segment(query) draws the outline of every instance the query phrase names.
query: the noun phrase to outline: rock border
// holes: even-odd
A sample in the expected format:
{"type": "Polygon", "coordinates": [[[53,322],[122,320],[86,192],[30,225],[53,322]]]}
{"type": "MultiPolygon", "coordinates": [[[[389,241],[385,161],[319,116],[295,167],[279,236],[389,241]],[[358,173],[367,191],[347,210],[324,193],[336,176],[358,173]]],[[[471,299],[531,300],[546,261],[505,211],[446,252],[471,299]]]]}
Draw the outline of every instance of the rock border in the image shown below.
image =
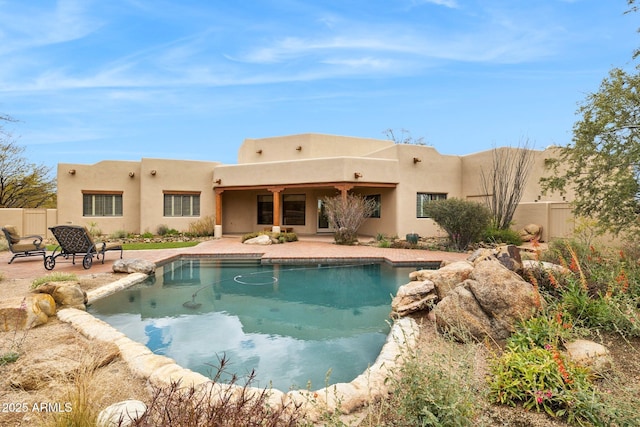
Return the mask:
{"type": "MultiPolygon", "coordinates": [[[[300,405],[310,417],[317,417],[326,411],[334,412],[339,410],[344,414],[350,414],[367,403],[384,397],[389,391],[385,381],[393,369],[402,364],[401,356],[408,350],[415,348],[420,331],[417,323],[413,318],[404,317],[394,321],[385,343],[374,363],[361,374],[349,383],[338,383],[315,391],[305,390],[296,390],[285,392],[273,389],[269,390],[269,404],[277,406],[292,404],[300,405]]],[[[148,347],[129,338],[110,325],[87,312],[73,308],[65,308],[57,312],[59,320],[68,323],[87,338],[111,342],[118,346],[121,356],[135,375],[148,379],[153,386],[164,387],[178,380],[183,387],[208,388],[218,388],[221,392],[230,385],[214,383],[206,376],[180,366],[171,358],[153,353],[148,347]]],[[[142,273],[132,273],[126,277],[88,292],[87,297],[89,303],[144,281],[148,276],[142,273]]],[[[256,393],[260,393],[263,389],[253,388],[256,393]]]]}

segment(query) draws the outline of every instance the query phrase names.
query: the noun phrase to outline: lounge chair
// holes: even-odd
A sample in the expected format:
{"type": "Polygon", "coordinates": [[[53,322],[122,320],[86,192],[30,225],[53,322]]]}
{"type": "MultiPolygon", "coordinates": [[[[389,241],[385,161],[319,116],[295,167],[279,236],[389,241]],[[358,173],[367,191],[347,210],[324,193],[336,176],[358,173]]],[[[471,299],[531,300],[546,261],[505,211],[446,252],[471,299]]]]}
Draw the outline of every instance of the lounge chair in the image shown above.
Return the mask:
{"type": "Polygon", "coordinates": [[[29,236],[19,236],[15,226],[5,225],[2,230],[7,241],[9,249],[13,255],[13,256],[9,262],[10,265],[17,257],[41,256],[44,258],[46,255],[46,249],[42,242],[43,242],[43,237],[35,235],[29,236]]]}
{"type": "Polygon", "coordinates": [[[104,264],[104,260],[106,252],[112,250],[119,250],[121,259],[123,254],[123,249],[121,243],[94,242],[86,227],[74,225],[59,225],[49,228],[57,240],[59,245],[51,255],[45,257],[44,263],[46,270],[51,270],[55,267],[56,259],[60,256],[67,259],[71,256],[73,265],[75,262],[75,255],[83,255],[82,265],[84,269],[88,269],[92,266],[94,256],[104,264]]]}

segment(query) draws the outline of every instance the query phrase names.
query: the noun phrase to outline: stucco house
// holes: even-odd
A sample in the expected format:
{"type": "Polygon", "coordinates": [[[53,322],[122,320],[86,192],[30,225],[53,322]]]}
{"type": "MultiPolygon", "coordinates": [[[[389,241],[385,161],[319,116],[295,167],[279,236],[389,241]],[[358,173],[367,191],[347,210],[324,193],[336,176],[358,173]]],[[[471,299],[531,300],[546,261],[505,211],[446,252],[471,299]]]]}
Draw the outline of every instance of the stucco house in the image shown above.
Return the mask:
{"type": "MultiPolygon", "coordinates": [[[[133,233],[155,232],[161,224],[179,230],[187,230],[190,223],[209,216],[215,217],[215,234],[244,233],[268,229],[290,229],[299,234],[331,233],[323,213],[323,198],[351,192],[375,199],[379,208],[358,233],[373,236],[379,234],[403,236],[411,231],[425,237],[442,233],[435,223],[423,214],[422,206],[432,200],[452,197],[482,201],[481,171],[489,172],[492,164],[492,150],[461,156],[440,154],[431,146],[397,144],[393,141],[319,134],[295,135],[245,140],[238,151],[238,164],[224,164],[214,161],[193,161],[143,158],[139,161],[103,161],[91,165],[60,163],[57,170],[58,204],[57,220],[59,224],[96,225],[105,235],[121,230],[133,233]]],[[[542,196],[538,182],[544,171],[544,159],[553,155],[552,149],[534,151],[535,162],[515,218],[514,228],[533,221],[544,226],[546,233],[564,233],[563,229],[554,230],[550,223],[553,207],[567,207],[562,195],[542,196]]]]}

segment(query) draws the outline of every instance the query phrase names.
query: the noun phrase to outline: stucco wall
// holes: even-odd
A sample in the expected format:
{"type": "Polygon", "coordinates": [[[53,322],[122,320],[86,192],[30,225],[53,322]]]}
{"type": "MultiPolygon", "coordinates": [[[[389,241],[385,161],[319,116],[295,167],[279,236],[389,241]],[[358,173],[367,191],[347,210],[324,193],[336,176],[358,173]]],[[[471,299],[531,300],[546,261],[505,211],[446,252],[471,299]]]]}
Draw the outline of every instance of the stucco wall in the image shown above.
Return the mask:
{"type": "Polygon", "coordinates": [[[103,161],[93,165],[69,164],[62,163],[58,165],[57,173],[58,183],[58,224],[72,224],[96,228],[107,234],[120,230],[139,232],[140,204],[140,162],[125,161],[103,161]],[[105,217],[84,217],[82,209],[83,203],[83,192],[105,191],[122,192],[123,200],[123,216],[105,217]]]}
{"type": "Polygon", "coordinates": [[[190,224],[202,218],[215,215],[215,198],[212,186],[213,168],[220,163],[215,162],[174,160],[143,158],[141,164],[141,186],[140,197],[141,203],[144,208],[139,216],[140,232],[147,232],[156,233],[159,225],[164,225],[179,231],[187,231],[190,224]],[[164,217],[163,212],[164,191],[187,192],[200,192],[200,215],[196,217],[164,217]]]}
{"type": "Polygon", "coordinates": [[[160,224],[182,231],[186,231],[190,223],[200,218],[214,214],[214,197],[212,187],[212,169],[218,163],[208,162],[150,159],[144,159],[140,162],[116,161],[104,161],[93,165],[67,164],[62,163],[58,165],[58,220],[60,224],[74,224],[97,228],[104,234],[110,234],[121,230],[131,233],[156,232],[160,224]],[[83,191],[122,191],[123,201],[123,216],[107,217],[84,217],[82,210],[83,191]],[[200,191],[200,217],[163,217],[163,190],[192,191],[200,191]],[[156,170],[155,175],[150,174],[152,170],[156,170]]]}
{"type": "Polygon", "coordinates": [[[238,152],[238,164],[296,160],[329,157],[354,156],[362,157],[371,152],[393,145],[393,141],[343,136],[306,133],[302,134],[255,139],[245,139],[238,152]]]}

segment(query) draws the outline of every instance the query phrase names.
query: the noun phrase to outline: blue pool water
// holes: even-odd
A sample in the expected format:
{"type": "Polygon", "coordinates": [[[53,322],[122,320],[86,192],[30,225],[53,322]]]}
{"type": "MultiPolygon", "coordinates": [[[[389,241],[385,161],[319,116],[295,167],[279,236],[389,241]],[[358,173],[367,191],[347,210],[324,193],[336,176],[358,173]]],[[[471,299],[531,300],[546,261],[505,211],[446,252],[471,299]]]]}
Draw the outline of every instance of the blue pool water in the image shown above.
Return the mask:
{"type": "Polygon", "coordinates": [[[168,263],[157,269],[155,277],[143,283],[93,303],[89,311],[133,339],[146,345],[155,353],[169,356],[182,366],[209,376],[216,372],[222,355],[229,361],[223,380],[229,380],[231,373],[245,379],[253,369],[257,375],[252,385],[258,387],[271,387],[284,391],[301,388],[316,389],[339,382],[350,382],[374,362],[382,347],[389,331],[388,318],[391,300],[400,285],[407,283],[409,273],[416,267],[394,267],[384,264],[348,265],[264,265],[254,260],[228,260],[187,258],[168,263]]]}

